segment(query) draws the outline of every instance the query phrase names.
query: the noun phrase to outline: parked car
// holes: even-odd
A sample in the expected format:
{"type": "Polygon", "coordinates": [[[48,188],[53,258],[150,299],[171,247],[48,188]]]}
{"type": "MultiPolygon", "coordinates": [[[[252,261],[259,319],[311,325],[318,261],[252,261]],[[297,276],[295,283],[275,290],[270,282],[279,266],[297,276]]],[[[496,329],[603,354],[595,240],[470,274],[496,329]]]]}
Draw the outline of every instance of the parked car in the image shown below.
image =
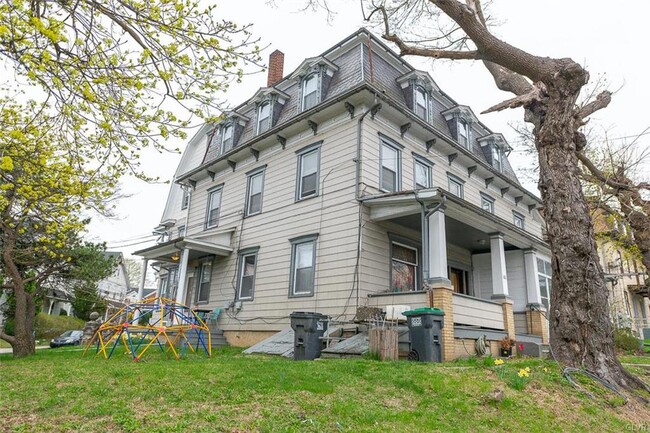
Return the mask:
{"type": "Polygon", "coordinates": [[[65,332],[58,337],[51,340],[50,345],[51,348],[54,348],[63,346],[80,345],[83,337],[83,330],[70,330],[65,332]]]}

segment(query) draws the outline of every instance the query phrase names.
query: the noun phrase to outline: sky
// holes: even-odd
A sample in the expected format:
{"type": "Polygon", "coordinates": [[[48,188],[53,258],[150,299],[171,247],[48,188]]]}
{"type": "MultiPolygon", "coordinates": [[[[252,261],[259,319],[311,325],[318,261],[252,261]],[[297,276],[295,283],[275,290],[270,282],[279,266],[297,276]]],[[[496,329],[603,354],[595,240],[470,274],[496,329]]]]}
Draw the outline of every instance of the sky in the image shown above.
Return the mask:
{"type": "MultiPolygon", "coordinates": [[[[615,94],[609,107],[593,115],[589,125],[603,132],[614,142],[630,141],[650,127],[648,72],[650,68],[647,45],[650,40],[650,27],[646,19],[650,14],[650,2],[643,0],[627,0],[624,7],[600,0],[547,0],[543,2],[526,0],[494,0],[489,13],[500,23],[493,31],[497,36],[511,44],[536,55],[554,57],[570,57],[585,66],[594,80],[604,77],[615,94]]],[[[306,58],[318,55],[364,25],[358,0],[329,0],[330,7],[337,13],[329,23],[324,12],[302,11],[305,0],[276,0],[273,6],[266,0],[222,0],[215,9],[221,18],[243,24],[253,23],[252,32],[260,38],[264,60],[275,48],[285,53],[284,74],[288,75],[306,58]]],[[[126,255],[153,244],[156,239],[150,234],[160,221],[170,184],[149,184],[136,179],[124,178],[121,185],[122,193],[129,196],[120,200],[113,219],[94,217],[89,227],[88,238],[94,241],[106,242],[110,251],[121,251],[126,255]]],[[[480,62],[466,61],[445,61],[406,57],[407,61],[417,68],[429,72],[440,88],[461,104],[470,106],[476,114],[512,96],[497,90],[490,75],[480,62]]],[[[534,166],[534,160],[517,147],[517,135],[512,126],[523,121],[523,109],[478,116],[480,120],[495,132],[501,132],[515,149],[509,158],[516,170],[534,166]]],[[[142,154],[143,168],[148,175],[171,181],[181,154],[142,154]]],[[[241,84],[232,85],[226,97],[229,104],[235,106],[251,97],[257,89],[266,85],[266,72],[245,77],[241,84]]],[[[638,145],[648,147],[650,143],[650,128],[647,134],[638,138],[638,145]]],[[[530,191],[535,191],[535,182],[520,175],[520,180],[530,191]]],[[[168,147],[184,149],[186,142],[170,142],[168,147]]]]}

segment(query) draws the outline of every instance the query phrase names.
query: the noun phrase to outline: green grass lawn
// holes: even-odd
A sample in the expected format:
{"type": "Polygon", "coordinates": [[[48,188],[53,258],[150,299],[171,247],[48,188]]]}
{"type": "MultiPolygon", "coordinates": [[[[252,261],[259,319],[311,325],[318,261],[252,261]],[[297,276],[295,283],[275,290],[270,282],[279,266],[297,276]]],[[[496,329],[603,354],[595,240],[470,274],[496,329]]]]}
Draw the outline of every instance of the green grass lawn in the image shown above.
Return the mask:
{"type": "MultiPolygon", "coordinates": [[[[194,356],[179,361],[167,360],[154,353],[135,363],[121,353],[110,360],[88,357],[73,349],[42,350],[29,359],[14,360],[8,355],[0,355],[0,431],[31,432],[87,431],[92,432],[358,432],[475,432],[626,431],[650,426],[650,411],[636,403],[625,405],[608,395],[591,400],[577,391],[564,380],[555,363],[535,359],[506,361],[505,365],[495,366],[493,360],[472,360],[437,365],[406,362],[381,362],[363,359],[319,360],[311,362],[297,362],[277,357],[245,356],[236,349],[217,350],[212,359],[194,356]],[[529,376],[519,377],[519,372],[527,367],[529,376]],[[494,398],[495,390],[503,390],[502,398],[494,398]]],[[[650,370],[633,369],[650,383],[650,370]]]]}

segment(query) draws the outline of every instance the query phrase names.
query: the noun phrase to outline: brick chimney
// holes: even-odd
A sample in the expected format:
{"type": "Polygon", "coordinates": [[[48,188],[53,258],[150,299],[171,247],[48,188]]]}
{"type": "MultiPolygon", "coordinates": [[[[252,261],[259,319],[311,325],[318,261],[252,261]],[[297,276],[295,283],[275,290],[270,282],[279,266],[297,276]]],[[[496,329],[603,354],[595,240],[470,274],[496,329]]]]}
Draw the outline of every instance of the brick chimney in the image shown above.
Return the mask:
{"type": "Polygon", "coordinates": [[[283,78],[284,55],[285,54],[278,50],[276,50],[270,54],[269,58],[268,77],[267,86],[269,87],[274,85],[278,82],[283,78]]]}

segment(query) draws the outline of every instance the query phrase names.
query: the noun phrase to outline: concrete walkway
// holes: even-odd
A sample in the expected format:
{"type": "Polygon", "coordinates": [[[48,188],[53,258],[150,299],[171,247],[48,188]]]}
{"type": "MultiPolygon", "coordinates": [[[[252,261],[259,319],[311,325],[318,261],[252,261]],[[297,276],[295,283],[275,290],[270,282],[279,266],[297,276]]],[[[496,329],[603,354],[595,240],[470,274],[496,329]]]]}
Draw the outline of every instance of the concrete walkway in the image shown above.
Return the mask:
{"type": "MultiPolygon", "coordinates": [[[[10,348],[0,348],[0,354],[10,354],[12,353],[12,349],[10,348]]],[[[50,347],[48,346],[36,346],[36,350],[50,349],[50,347]]]]}

